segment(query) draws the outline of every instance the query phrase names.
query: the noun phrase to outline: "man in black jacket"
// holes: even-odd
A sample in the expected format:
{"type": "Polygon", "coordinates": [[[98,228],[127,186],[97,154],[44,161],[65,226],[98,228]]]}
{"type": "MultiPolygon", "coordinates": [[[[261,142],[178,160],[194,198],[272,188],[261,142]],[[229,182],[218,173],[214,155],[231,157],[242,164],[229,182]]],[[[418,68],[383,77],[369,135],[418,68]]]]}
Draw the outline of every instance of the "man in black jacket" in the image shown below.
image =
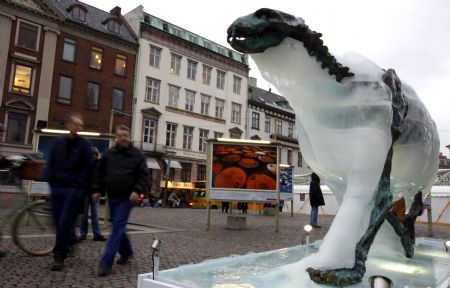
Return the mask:
{"type": "Polygon", "coordinates": [[[53,216],[56,228],[56,239],[53,251],[54,262],[51,267],[51,271],[61,271],[64,267],[64,262],[70,247],[76,242],[75,227],[75,221],[76,215],[81,199],[84,185],[92,166],[92,146],[89,140],[79,136],[77,133],[83,130],[83,120],[80,114],[70,114],[66,122],[66,128],[71,132],[64,136],[57,138],[51,149],[46,169],[47,179],[51,189],[51,203],[53,216]]]}
{"type": "Polygon", "coordinates": [[[145,158],[139,149],[132,146],[130,132],[129,128],[123,125],[116,127],[116,145],[105,152],[100,162],[97,175],[93,189],[95,192],[92,197],[95,201],[106,191],[108,195],[108,201],[111,213],[112,232],[108,240],[107,245],[99,264],[98,276],[106,276],[111,273],[114,260],[116,254],[118,251],[121,256],[116,263],[121,265],[126,264],[133,253],[132,247],[126,233],[126,225],[131,211],[132,205],[137,203],[140,194],[146,192],[148,185],[148,173],[145,158]]]}

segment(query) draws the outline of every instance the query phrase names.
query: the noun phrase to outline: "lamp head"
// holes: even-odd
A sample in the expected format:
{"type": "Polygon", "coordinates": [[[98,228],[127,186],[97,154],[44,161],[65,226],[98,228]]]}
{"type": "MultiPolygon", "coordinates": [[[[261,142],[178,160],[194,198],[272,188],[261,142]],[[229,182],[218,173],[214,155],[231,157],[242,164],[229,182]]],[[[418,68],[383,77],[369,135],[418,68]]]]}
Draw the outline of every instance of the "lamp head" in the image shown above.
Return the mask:
{"type": "Polygon", "coordinates": [[[160,251],[161,241],[158,239],[154,238],[153,242],[151,246],[152,250],[159,252],[160,251]]]}
{"type": "Polygon", "coordinates": [[[310,224],[308,224],[304,226],[304,230],[308,233],[313,230],[311,229],[313,228],[310,224]]]}
{"type": "Polygon", "coordinates": [[[378,275],[374,275],[369,278],[370,287],[373,288],[392,288],[393,286],[393,281],[388,278],[384,276],[378,275]]]}

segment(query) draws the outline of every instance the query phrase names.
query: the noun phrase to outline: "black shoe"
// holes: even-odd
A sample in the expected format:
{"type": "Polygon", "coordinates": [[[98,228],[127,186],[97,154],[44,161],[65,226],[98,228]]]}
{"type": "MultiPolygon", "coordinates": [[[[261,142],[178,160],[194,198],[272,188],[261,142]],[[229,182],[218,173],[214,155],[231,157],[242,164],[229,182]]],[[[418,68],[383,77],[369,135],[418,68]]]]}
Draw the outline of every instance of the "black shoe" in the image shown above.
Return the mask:
{"type": "Polygon", "coordinates": [[[97,274],[98,277],[104,277],[110,275],[112,273],[112,269],[111,267],[103,266],[99,266],[97,274]]]}
{"type": "Polygon", "coordinates": [[[2,251],[4,250],[0,251],[0,258],[3,257],[7,256],[8,252],[6,251],[2,251]]]}
{"type": "Polygon", "coordinates": [[[50,270],[53,271],[62,271],[64,267],[64,260],[57,258],[55,258],[54,261],[51,266],[50,270]]]}
{"type": "Polygon", "coordinates": [[[80,242],[84,240],[86,240],[87,237],[85,236],[80,236],[78,239],[80,242]]]}
{"type": "Polygon", "coordinates": [[[314,228],[321,228],[321,226],[319,225],[310,225],[314,228]]]}
{"type": "Polygon", "coordinates": [[[97,236],[93,238],[93,241],[104,242],[107,240],[103,235],[99,235],[101,236],[97,236]]]}
{"type": "Polygon", "coordinates": [[[124,265],[128,263],[131,257],[132,256],[120,256],[120,258],[115,262],[119,265],[124,265]]]}

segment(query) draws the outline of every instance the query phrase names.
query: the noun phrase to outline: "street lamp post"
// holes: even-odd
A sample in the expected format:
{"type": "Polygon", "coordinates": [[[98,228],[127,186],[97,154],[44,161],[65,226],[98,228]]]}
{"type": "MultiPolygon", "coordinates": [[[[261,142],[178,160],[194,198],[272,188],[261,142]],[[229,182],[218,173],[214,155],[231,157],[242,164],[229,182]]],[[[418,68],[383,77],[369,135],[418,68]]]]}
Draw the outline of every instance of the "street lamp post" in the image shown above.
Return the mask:
{"type": "Polygon", "coordinates": [[[168,188],[168,183],[170,176],[171,157],[171,156],[176,154],[176,152],[172,151],[170,151],[166,149],[165,152],[168,158],[167,161],[167,167],[165,172],[164,179],[165,183],[164,184],[164,188],[162,198],[162,207],[167,207],[168,188]]]}

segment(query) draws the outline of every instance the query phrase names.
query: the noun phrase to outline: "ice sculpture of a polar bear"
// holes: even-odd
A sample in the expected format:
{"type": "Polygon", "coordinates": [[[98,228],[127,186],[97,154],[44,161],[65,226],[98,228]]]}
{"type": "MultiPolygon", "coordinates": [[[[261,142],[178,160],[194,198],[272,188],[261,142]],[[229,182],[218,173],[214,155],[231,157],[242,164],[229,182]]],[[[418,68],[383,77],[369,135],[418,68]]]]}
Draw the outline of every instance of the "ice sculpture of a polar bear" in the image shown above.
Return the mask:
{"type": "Polygon", "coordinates": [[[387,220],[401,240],[407,257],[412,257],[414,252],[414,221],[423,208],[422,196],[429,192],[436,176],[438,165],[439,141],[435,124],[428,112],[412,88],[398,78],[394,70],[383,70],[369,60],[357,54],[349,53],[337,59],[331,55],[321,39],[321,34],[310,30],[303,20],[282,12],[265,8],[238,19],[228,28],[228,42],[237,50],[251,55],[265,79],[274,85],[288,100],[296,112],[299,142],[303,156],[310,167],[319,175],[335,194],[340,202],[340,208],[317,254],[308,259],[311,268],[307,269],[311,279],[318,283],[345,286],[360,282],[365,272],[365,262],[370,248],[381,225],[387,220]],[[401,221],[391,211],[393,201],[403,196],[410,208],[406,219],[401,221]]]}

